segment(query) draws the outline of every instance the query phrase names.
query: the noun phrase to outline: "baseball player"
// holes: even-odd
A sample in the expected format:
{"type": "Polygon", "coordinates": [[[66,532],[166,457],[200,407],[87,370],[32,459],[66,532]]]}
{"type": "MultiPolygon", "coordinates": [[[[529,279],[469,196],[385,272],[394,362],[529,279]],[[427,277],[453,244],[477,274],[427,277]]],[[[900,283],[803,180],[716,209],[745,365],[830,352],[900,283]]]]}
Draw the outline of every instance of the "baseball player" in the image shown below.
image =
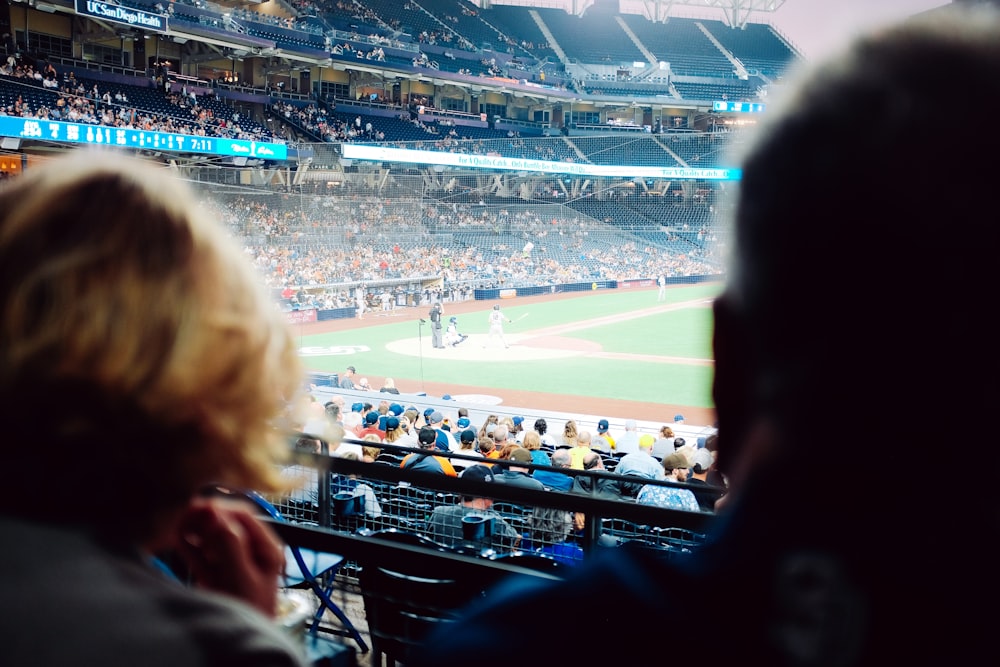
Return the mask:
{"type": "Polygon", "coordinates": [[[504,335],[503,322],[512,322],[502,312],[498,303],[489,314],[489,333],[487,343],[491,343],[497,336],[506,349],[510,347],[504,335]]]}

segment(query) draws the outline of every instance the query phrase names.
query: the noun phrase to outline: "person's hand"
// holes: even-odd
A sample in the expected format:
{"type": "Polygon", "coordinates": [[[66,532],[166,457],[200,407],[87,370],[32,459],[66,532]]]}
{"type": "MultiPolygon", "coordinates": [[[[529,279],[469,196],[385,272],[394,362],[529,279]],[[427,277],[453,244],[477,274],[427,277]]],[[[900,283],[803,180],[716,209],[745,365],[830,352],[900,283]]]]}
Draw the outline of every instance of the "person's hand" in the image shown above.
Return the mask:
{"type": "Polygon", "coordinates": [[[284,551],[282,543],[272,530],[257,518],[247,504],[237,500],[199,498],[192,501],[179,522],[177,545],[177,551],[192,573],[196,584],[207,589],[237,597],[270,617],[275,617],[279,576],[284,569],[284,551]]]}

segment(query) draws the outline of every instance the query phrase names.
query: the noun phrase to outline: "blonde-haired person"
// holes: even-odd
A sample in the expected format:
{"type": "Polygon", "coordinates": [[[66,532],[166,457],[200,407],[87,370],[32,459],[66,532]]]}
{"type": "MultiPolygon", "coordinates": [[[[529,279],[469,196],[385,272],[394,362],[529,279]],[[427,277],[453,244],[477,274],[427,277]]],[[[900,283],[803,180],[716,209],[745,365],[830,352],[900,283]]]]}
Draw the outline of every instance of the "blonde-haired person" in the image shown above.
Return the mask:
{"type": "Polygon", "coordinates": [[[3,572],[0,594],[11,610],[0,622],[0,636],[19,638],[5,643],[5,662],[12,664],[67,664],[83,657],[95,664],[303,664],[299,652],[268,618],[276,612],[276,585],[284,563],[281,542],[241,503],[201,498],[200,490],[215,483],[270,492],[285,490],[277,461],[290,450],[275,422],[303,423],[286,412],[303,379],[293,337],[243,253],[220,226],[197,211],[192,194],[166,171],[116,154],[81,151],[29,171],[0,190],[0,404],[7,445],[0,481],[3,572]],[[198,585],[186,588],[154,567],[153,552],[174,550],[198,585]],[[50,409],[53,396],[61,397],[59,410],[50,409]]]}
{"type": "Polygon", "coordinates": [[[533,464],[550,466],[552,461],[546,452],[541,450],[541,435],[537,432],[532,430],[525,432],[523,446],[528,450],[531,455],[533,464]]]}
{"type": "Polygon", "coordinates": [[[564,425],[564,432],[562,436],[562,442],[558,447],[569,448],[575,448],[578,444],[578,431],[576,423],[574,420],[567,420],[564,425]]]}

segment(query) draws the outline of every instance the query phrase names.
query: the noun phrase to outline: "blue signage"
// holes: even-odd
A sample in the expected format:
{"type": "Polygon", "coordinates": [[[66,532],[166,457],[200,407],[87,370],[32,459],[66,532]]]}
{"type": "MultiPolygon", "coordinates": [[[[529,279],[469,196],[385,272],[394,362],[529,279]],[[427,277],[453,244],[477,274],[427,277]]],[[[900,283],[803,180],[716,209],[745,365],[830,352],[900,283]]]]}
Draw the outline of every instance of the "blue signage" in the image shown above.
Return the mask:
{"type": "Polygon", "coordinates": [[[163,32],[167,31],[167,16],[147,12],[97,0],[76,0],[75,5],[76,13],[125,25],[163,32]]]}
{"type": "Polygon", "coordinates": [[[268,160],[286,160],[288,153],[285,144],[157,132],[41,119],[0,116],[0,136],[33,140],[115,146],[132,149],[244,157],[268,160]]]}
{"type": "Polygon", "coordinates": [[[722,112],[753,113],[762,113],[765,109],[765,105],[761,103],[733,102],[726,101],[713,101],[713,111],[722,112]]]}

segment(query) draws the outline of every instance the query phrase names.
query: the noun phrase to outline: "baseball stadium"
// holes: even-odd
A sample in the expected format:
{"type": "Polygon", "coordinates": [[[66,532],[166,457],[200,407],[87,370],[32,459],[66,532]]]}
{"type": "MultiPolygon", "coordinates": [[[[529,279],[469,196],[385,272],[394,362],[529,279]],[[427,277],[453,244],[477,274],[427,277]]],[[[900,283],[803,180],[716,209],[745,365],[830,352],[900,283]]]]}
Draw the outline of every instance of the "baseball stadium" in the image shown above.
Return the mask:
{"type": "MultiPolygon", "coordinates": [[[[361,665],[428,664],[426,641],[513,574],[552,585],[610,549],[638,549],[661,564],[690,562],[708,542],[732,480],[718,469],[713,306],[725,283],[744,152],[793,73],[807,65],[803,52],[767,19],[785,3],[736,0],[517,2],[453,0],[0,0],[0,190],[56,168],[67,152],[138,159],[183,194],[164,205],[194,230],[182,250],[150,260],[165,274],[213,255],[199,219],[223,229],[255,283],[243,285],[240,270],[197,270],[162,294],[142,280],[113,307],[158,309],[188,289],[202,299],[206,274],[217,279],[213,308],[180,312],[171,335],[127,318],[157,361],[156,345],[226,321],[217,359],[246,355],[210,396],[151,418],[144,394],[176,381],[190,391],[215,364],[211,354],[180,371],[131,387],[140,399],[88,397],[96,411],[129,405],[108,438],[127,440],[149,425],[155,454],[120,445],[103,466],[94,506],[132,520],[159,500],[197,493],[181,543],[152,534],[148,559],[233,627],[309,654],[280,664],[361,665]],[[265,424],[270,440],[280,433],[282,483],[252,471],[265,456],[237,438],[233,453],[199,448],[203,431],[220,440],[265,424]],[[271,318],[290,334],[303,371],[296,398],[277,388],[282,368],[270,369],[273,340],[244,353],[241,341],[269,335],[271,318]],[[218,537],[205,527],[210,519],[235,527],[226,554],[235,574],[224,578],[206,556],[218,537]],[[284,548],[276,612],[261,557],[250,566],[245,555],[284,548]],[[257,414],[237,413],[242,396],[226,393],[248,373],[269,371],[276,386],[244,389],[257,414]],[[134,510],[109,496],[119,464],[133,495],[150,496],[134,510]],[[273,618],[248,620],[227,606],[245,602],[273,618]],[[241,600],[204,602],[199,585],[241,600]],[[267,299],[266,316],[253,309],[255,288],[267,299]],[[247,321],[226,320],[239,306],[247,321]],[[277,395],[283,406],[264,420],[277,395]]],[[[138,257],[177,231],[143,231],[158,215],[156,207],[118,233],[108,221],[108,244],[131,238],[138,257]]],[[[41,430],[78,447],[87,417],[82,407],[41,430]]],[[[208,632],[201,648],[225,665],[226,632],[208,632]]],[[[58,654],[94,640],[73,635],[36,664],[61,664],[58,654]]],[[[132,202],[125,171],[100,196],[132,202]]],[[[163,621],[183,627],[215,627],[193,613],[163,621]]],[[[68,495],[76,487],[63,462],[51,465],[68,495]]],[[[120,642],[113,633],[94,645],[113,652],[120,642]]],[[[100,303],[81,280],[79,302],[100,303]]],[[[51,519],[45,502],[23,515],[51,519]]],[[[89,261],[84,250],[53,267],[89,261]]],[[[187,665],[173,645],[162,654],[187,665]]],[[[76,350],[73,327],[61,349],[76,350]]]]}

